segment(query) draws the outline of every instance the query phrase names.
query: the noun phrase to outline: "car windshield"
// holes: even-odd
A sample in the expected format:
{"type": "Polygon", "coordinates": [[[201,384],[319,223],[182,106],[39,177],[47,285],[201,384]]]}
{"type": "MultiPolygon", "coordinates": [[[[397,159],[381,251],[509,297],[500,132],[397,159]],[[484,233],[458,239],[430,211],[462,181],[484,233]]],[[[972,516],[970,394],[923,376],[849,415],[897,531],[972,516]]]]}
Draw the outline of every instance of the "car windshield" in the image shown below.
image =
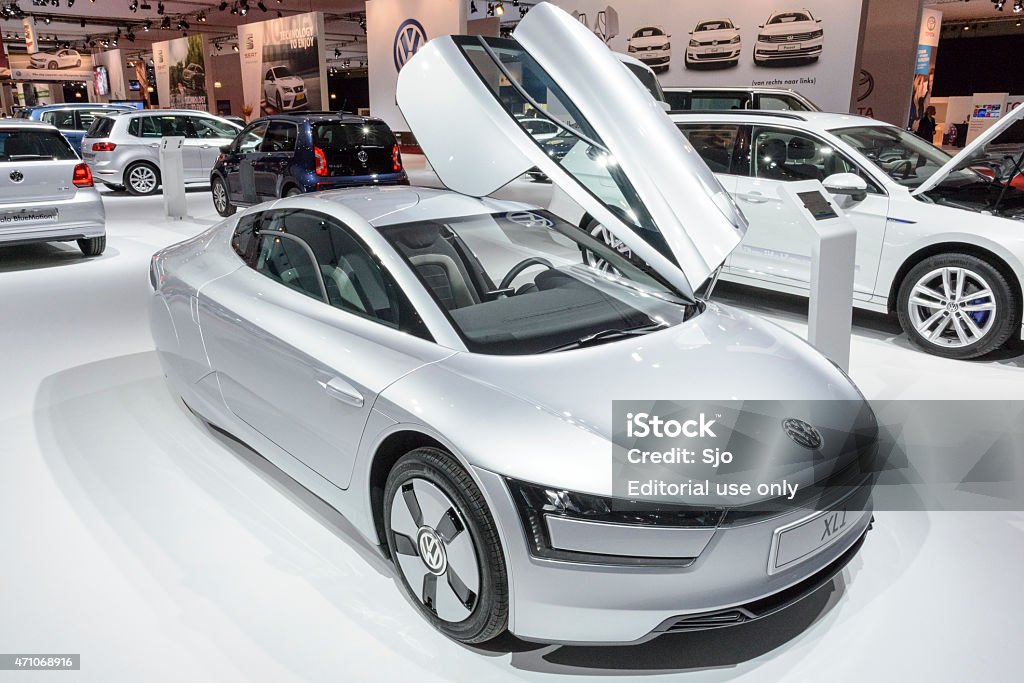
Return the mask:
{"type": "Polygon", "coordinates": [[[732,28],[731,23],[726,21],[709,21],[698,25],[696,31],[709,31],[727,29],[732,28]]]}
{"type": "Polygon", "coordinates": [[[778,24],[798,22],[811,21],[810,17],[806,14],[801,12],[790,12],[788,13],[784,13],[773,16],[769,22],[769,24],[778,24]]]}
{"type": "Polygon", "coordinates": [[[662,30],[658,28],[654,27],[647,27],[639,29],[635,32],[633,37],[649,37],[660,36],[664,34],[662,30]]]}
{"type": "Polygon", "coordinates": [[[401,254],[457,330],[470,352],[503,355],[533,354],[613,341],[620,338],[678,324],[699,309],[650,269],[546,211],[518,211],[433,220],[382,227],[381,232],[401,254]]]}
{"type": "MultiPolygon", "coordinates": [[[[951,159],[950,155],[912,133],[893,126],[861,126],[831,130],[833,134],[856,149],[897,183],[910,188],[919,187],[951,159]]],[[[958,184],[985,181],[978,173],[969,169],[962,169],[951,174],[942,182],[958,184]]]]}
{"type": "Polygon", "coordinates": [[[274,74],[276,78],[281,78],[293,76],[293,74],[288,67],[281,66],[283,67],[276,67],[274,70],[274,74]]]}

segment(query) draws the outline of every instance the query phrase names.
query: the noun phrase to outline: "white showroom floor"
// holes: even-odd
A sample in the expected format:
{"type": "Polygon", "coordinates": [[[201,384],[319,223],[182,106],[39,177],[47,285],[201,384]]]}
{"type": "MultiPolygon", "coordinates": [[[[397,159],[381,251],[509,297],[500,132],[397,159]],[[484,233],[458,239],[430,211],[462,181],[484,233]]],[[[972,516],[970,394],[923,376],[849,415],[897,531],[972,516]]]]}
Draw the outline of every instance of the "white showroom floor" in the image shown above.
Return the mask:
{"type": "MultiPolygon", "coordinates": [[[[1024,630],[1024,513],[879,513],[862,551],[828,589],[764,621],[717,631],[664,637],[641,646],[594,648],[541,646],[509,641],[505,651],[464,648],[437,634],[403,598],[386,563],[355,538],[344,520],[250,453],[204,428],[166,391],[156,359],[145,313],[148,259],[156,249],[199,232],[216,221],[207,190],[188,192],[191,220],[171,224],[161,219],[162,200],[105,193],[110,238],[106,255],[86,262],[72,246],[30,246],[0,252],[0,346],[4,354],[0,406],[0,653],[82,653],[82,672],[0,674],[0,681],[192,682],[389,681],[485,681],[608,678],[698,681],[996,681],[1018,679],[1024,630]]],[[[912,350],[892,322],[881,316],[857,314],[851,374],[870,398],[1024,398],[1024,356],[969,363],[940,360],[912,350]]],[[[716,297],[762,313],[799,334],[806,330],[800,302],[724,287],[716,297]]],[[[507,193],[543,199],[548,187],[517,180],[507,193]]],[[[412,158],[416,181],[430,177],[412,158]]]]}

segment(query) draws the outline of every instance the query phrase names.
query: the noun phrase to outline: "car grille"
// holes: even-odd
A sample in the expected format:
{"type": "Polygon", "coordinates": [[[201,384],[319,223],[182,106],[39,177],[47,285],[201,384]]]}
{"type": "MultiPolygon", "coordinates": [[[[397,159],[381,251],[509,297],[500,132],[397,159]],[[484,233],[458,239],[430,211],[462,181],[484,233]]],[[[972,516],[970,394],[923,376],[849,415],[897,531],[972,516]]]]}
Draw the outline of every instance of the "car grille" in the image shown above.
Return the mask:
{"type": "Polygon", "coordinates": [[[731,51],[722,51],[722,52],[706,54],[707,53],[696,53],[689,56],[690,60],[720,60],[724,58],[733,56],[731,51]]]}
{"type": "Polygon", "coordinates": [[[847,550],[835,560],[815,574],[784,590],[766,597],[734,608],[670,618],[654,629],[653,634],[672,633],[711,629],[731,626],[762,618],[778,612],[808,596],[825,586],[847,565],[863,544],[866,532],[847,550]]]}
{"type": "Polygon", "coordinates": [[[711,41],[698,41],[698,45],[703,47],[706,46],[726,45],[730,44],[730,41],[724,40],[713,40],[711,41]]]}
{"type": "Polygon", "coordinates": [[[811,31],[813,32],[778,35],[766,35],[763,42],[772,43],[779,43],[796,42],[814,39],[814,38],[821,37],[821,33],[817,31],[811,31]]]}

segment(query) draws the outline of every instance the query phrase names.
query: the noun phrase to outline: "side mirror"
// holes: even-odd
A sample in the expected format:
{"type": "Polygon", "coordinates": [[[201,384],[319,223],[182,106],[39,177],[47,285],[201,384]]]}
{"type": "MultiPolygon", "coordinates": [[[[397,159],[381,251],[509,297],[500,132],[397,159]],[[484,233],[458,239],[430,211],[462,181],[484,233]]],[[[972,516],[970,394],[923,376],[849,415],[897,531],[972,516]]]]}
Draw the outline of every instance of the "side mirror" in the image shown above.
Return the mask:
{"type": "Polygon", "coordinates": [[[829,193],[836,196],[847,196],[856,202],[863,201],[867,196],[867,191],[868,187],[866,181],[858,175],[851,173],[838,173],[827,177],[822,184],[829,193]]]}
{"type": "Polygon", "coordinates": [[[664,111],[668,112],[672,110],[672,109],[671,105],[667,102],[658,100],[659,104],[662,108],[664,111]]]}
{"type": "Polygon", "coordinates": [[[764,28],[764,24],[762,24],[758,26],[759,29],[763,29],[764,28]]]}
{"type": "Polygon", "coordinates": [[[822,23],[822,20],[817,18],[816,23],[822,23]]]}

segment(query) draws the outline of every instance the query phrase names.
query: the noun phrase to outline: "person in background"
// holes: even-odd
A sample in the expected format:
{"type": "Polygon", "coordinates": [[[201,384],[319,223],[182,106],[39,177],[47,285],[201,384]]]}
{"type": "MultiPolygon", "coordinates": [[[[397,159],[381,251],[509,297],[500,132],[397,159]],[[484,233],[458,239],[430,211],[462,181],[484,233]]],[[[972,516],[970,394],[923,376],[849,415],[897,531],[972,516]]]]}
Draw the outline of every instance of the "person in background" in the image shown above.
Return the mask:
{"type": "Polygon", "coordinates": [[[916,133],[918,136],[932,143],[935,133],[936,127],[935,114],[937,109],[933,106],[928,106],[924,114],[918,122],[916,133]]]}

